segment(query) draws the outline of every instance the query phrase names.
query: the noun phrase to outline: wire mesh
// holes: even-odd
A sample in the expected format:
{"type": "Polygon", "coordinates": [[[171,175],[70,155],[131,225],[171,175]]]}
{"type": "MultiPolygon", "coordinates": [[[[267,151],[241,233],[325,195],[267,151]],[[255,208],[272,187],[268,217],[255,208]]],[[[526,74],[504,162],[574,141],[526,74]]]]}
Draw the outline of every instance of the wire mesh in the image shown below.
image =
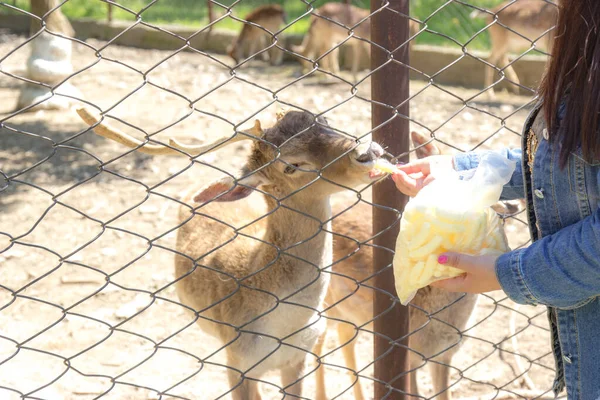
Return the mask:
{"type": "MultiPolygon", "coordinates": [[[[372,13],[393,12],[384,0],[371,12],[364,3],[342,13],[320,8],[324,3],[281,2],[286,18],[274,7],[269,19],[251,18],[251,11],[264,3],[243,0],[227,3],[211,1],[215,16],[185,37],[173,26],[148,21],[149,11],[171,4],[167,0],[86,2],[130,20],[122,31],[107,40],[65,34],[64,23],[49,21],[62,11],[70,18],[80,4],[75,1],[0,2],[4,17],[34,21],[30,35],[0,31],[0,88],[4,99],[0,121],[0,398],[52,399],[57,398],[178,399],[259,398],[335,399],[369,398],[375,386],[384,386],[390,399],[402,392],[373,375],[373,366],[405,338],[391,338],[388,352],[373,356],[374,316],[372,309],[375,277],[392,267],[373,268],[373,239],[382,232],[372,232],[372,182],[365,181],[361,163],[386,151],[369,145],[372,106],[387,107],[424,137],[411,151],[411,156],[519,146],[521,128],[536,92],[508,68],[524,66],[550,33],[552,21],[534,37],[503,13],[527,4],[553,4],[548,1],[414,1],[410,16],[395,13],[395,18],[411,20],[411,52],[434,59],[451,52],[453,60],[439,69],[417,69],[418,56],[407,66],[412,76],[409,100],[402,104],[383,104],[370,96],[373,71],[363,70],[367,49],[384,52],[391,64],[398,49],[384,49],[370,41],[372,13]],[[236,20],[247,36],[239,59],[208,51],[191,42],[236,20]],[[74,112],[84,106],[109,124],[140,140],[129,148],[94,134],[74,112]],[[489,43],[495,50],[492,30],[520,37],[525,44],[509,59],[488,57],[479,51],[489,43]],[[177,45],[169,50],[144,50],[126,45],[144,28],[177,45]],[[472,74],[463,67],[475,61],[482,81],[469,87],[448,84],[453,74],[472,74]],[[148,155],[136,150],[163,148],[171,155],[148,155]],[[335,61],[340,56],[348,67],[358,60],[355,70],[340,69],[335,61]],[[301,38],[289,33],[303,23],[306,29],[301,38]],[[208,150],[178,143],[213,143],[208,150]],[[518,94],[490,93],[503,85],[518,94]],[[219,136],[230,143],[214,151],[219,136]],[[256,118],[262,122],[262,132],[251,128],[256,118]],[[398,111],[408,102],[411,115],[398,111]],[[484,86],[485,71],[493,79],[484,86]]],[[[544,309],[519,308],[501,293],[448,297],[433,288],[422,289],[410,305],[410,371],[394,371],[398,378],[410,373],[412,398],[550,398],[553,368],[544,309]]],[[[499,204],[512,248],[528,245],[527,221],[520,204],[499,204]]],[[[185,3],[190,13],[206,3],[185,3]]],[[[392,308],[398,301],[394,293],[386,292],[392,308]]],[[[394,160],[406,155],[386,153],[394,160]]]]}

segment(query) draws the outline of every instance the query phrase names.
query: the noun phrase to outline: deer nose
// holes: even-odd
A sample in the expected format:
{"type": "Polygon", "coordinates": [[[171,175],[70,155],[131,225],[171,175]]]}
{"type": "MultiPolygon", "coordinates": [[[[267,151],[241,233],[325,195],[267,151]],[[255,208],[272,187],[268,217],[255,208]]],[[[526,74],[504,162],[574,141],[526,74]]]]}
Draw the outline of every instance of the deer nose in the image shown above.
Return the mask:
{"type": "Polygon", "coordinates": [[[384,154],[384,150],[379,144],[375,142],[371,142],[369,146],[364,153],[361,154],[355,159],[359,162],[364,163],[374,161],[379,158],[384,154]]]}

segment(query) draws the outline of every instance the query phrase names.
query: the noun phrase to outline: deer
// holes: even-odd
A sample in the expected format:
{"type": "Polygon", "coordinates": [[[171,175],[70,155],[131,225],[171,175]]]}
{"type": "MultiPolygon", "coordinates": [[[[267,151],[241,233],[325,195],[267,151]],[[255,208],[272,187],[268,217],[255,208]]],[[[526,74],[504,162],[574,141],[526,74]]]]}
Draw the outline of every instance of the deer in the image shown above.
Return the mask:
{"type": "Polygon", "coordinates": [[[493,68],[488,66],[485,71],[484,86],[488,90],[487,94],[490,99],[495,99],[493,84],[494,71],[503,71],[509,81],[515,84],[510,86],[518,95],[520,80],[509,61],[508,54],[526,48],[535,48],[547,52],[551,51],[554,36],[551,32],[556,23],[558,15],[558,9],[555,4],[544,0],[507,0],[487,12],[476,10],[471,13],[472,18],[484,17],[489,26],[487,29],[490,35],[491,51],[487,61],[493,68]]]}
{"type": "MultiPolygon", "coordinates": [[[[314,352],[320,356],[327,332],[337,330],[338,338],[347,368],[352,371],[357,371],[355,352],[358,333],[355,326],[365,329],[364,325],[373,318],[373,289],[355,283],[367,280],[374,274],[372,247],[367,244],[373,238],[372,227],[372,207],[366,203],[361,202],[348,209],[346,202],[334,204],[333,230],[334,234],[333,259],[333,274],[325,300],[327,321],[327,329],[316,345],[314,352]],[[344,324],[338,320],[349,321],[344,324]]],[[[418,392],[417,379],[417,370],[425,364],[429,366],[436,398],[443,400],[450,400],[449,386],[450,363],[461,346],[461,334],[473,312],[477,301],[477,295],[454,293],[428,286],[418,291],[409,308],[410,329],[414,333],[409,337],[411,375],[410,376],[411,392],[416,396],[418,392]]],[[[429,139],[417,132],[411,132],[411,138],[418,158],[441,154],[440,149],[429,139]]],[[[326,400],[324,365],[320,366],[317,372],[317,400],[326,400]]],[[[360,382],[356,382],[353,387],[354,400],[365,400],[360,382]]]]}
{"type": "Polygon", "coordinates": [[[90,110],[83,108],[77,111],[80,117],[97,134],[144,153],[155,155],[176,155],[192,158],[242,140],[252,140],[252,146],[239,178],[228,175],[190,190],[181,201],[176,242],[175,270],[176,290],[182,304],[195,315],[201,330],[223,341],[227,363],[227,373],[233,400],[260,400],[261,396],[258,385],[260,378],[269,371],[279,371],[284,396],[301,396],[304,364],[325,328],[325,322],[319,311],[328,290],[332,260],[331,195],[348,188],[371,184],[379,178],[373,171],[375,162],[385,154],[380,145],[368,139],[358,141],[334,130],[323,116],[316,116],[306,111],[290,111],[279,115],[276,124],[263,130],[257,119],[252,128],[204,145],[187,145],[171,139],[167,145],[143,142],[107,124],[90,110]]]}
{"type": "MultiPolygon", "coordinates": [[[[335,75],[339,75],[340,71],[339,60],[339,45],[347,39],[351,28],[356,37],[345,41],[352,50],[352,59],[351,70],[353,78],[356,82],[362,52],[366,52],[367,55],[370,51],[370,25],[369,10],[343,3],[327,3],[315,11],[311,17],[310,27],[301,45],[290,47],[294,52],[300,55],[299,59],[305,71],[313,63],[308,60],[314,60],[331,51],[323,60],[322,65],[335,75]]],[[[413,20],[409,20],[411,37],[417,34],[419,30],[419,24],[413,20]]]]}
{"type": "MultiPolygon", "coordinates": [[[[270,44],[272,35],[275,32],[286,22],[286,14],[283,8],[279,5],[265,5],[257,8],[245,16],[244,20],[251,23],[245,23],[239,34],[230,45],[227,50],[227,54],[234,60],[236,64],[243,60],[246,54],[252,56],[259,51],[264,49],[270,44]],[[259,25],[262,29],[251,24],[259,25]],[[248,54],[244,51],[248,47],[248,54]]],[[[261,55],[264,61],[269,62],[273,65],[280,65],[283,59],[283,52],[276,47],[273,47],[267,51],[262,52],[261,55]]]]}

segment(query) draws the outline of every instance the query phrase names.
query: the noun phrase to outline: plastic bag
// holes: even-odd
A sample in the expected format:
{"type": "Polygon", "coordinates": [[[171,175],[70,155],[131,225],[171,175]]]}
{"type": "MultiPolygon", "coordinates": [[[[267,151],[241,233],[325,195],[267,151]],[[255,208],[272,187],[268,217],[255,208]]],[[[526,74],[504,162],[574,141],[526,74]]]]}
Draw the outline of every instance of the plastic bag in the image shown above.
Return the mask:
{"type": "Polygon", "coordinates": [[[460,276],[464,271],[439,264],[437,260],[440,254],[449,251],[473,255],[499,255],[510,250],[504,233],[502,221],[490,207],[499,200],[504,185],[509,181],[515,169],[516,163],[497,153],[490,152],[483,155],[477,168],[469,171],[457,172],[448,168],[442,169],[433,164],[431,172],[436,179],[420,191],[407,205],[401,219],[401,229],[397,240],[393,264],[396,290],[401,303],[405,305],[412,300],[418,289],[426,286],[435,281],[460,276]]]}

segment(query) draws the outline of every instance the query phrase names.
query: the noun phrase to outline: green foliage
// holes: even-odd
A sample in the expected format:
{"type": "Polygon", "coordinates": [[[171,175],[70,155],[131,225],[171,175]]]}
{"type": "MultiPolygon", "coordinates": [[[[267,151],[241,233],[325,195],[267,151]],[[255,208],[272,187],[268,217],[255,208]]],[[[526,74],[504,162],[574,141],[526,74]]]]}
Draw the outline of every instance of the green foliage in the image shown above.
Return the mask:
{"type": "MultiPolygon", "coordinates": [[[[490,45],[489,36],[485,31],[478,34],[486,25],[482,18],[471,18],[470,14],[477,9],[454,1],[436,0],[411,0],[411,15],[427,24],[427,29],[433,33],[424,32],[416,38],[417,43],[459,47],[466,45],[468,49],[488,49],[490,45]]],[[[504,1],[502,0],[473,0],[463,2],[482,8],[490,9],[504,1]]]]}
{"type": "MultiPolygon", "coordinates": [[[[466,44],[469,49],[489,49],[489,38],[486,31],[471,39],[478,31],[485,27],[485,22],[481,19],[472,19],[469,14],[475,9],[451,0],[411,0],[411,16],[427,23],[427,28],[435,33],[423,32],[416,39],[416,43],[460,47],[466,44]]],[[[160,0],[144,10],[151,0],[121,0],[117,2],[124,8],[113,6],[113,19],[135,21],[139,16],[144,21],[151,23],[170,24],[180,24],[199,28],[208,24],[208,13],[206,0],[160,0]]],[[[107,18],[108,4],[99,0],[69,0],[62,6],[62,10],[68,18],[92,18],[102,20],[107,18]]],[[[256,7],[269,2],[262,0],[242,0],[237,3],[233,0],[222,0],[212,5],[217,18],[227,13],[229,7],[233,4],[231,11],[236,17],[243,17],[256,7]]],[[[307,12],[307,3],[301,0],[276,0],[272,2],[284,6],[290,23],[307,12]]],[[[305,16],[285,30],[289,33],[305,33],[309,25],[309,18],[305,16]]],[[[241,29],[241,24],[228,16],[216,24],[216,28],[236,30],[241,29]]],[[[502,2],[502,0],[471,0],[470,4],[490,8],[502,2]]],[[[29,10],[29,0],[16,0],[17,7],[29,10]]],[[[365,8],[369,7],[369,0],[353,0],[354,5],[365,8]]],[[[310,3],[315,8],[322,6],[328,0],[317,0],[310,3]]],[[[6,8],[0,6],[0,12],[5,12],[6,8]]]]}

